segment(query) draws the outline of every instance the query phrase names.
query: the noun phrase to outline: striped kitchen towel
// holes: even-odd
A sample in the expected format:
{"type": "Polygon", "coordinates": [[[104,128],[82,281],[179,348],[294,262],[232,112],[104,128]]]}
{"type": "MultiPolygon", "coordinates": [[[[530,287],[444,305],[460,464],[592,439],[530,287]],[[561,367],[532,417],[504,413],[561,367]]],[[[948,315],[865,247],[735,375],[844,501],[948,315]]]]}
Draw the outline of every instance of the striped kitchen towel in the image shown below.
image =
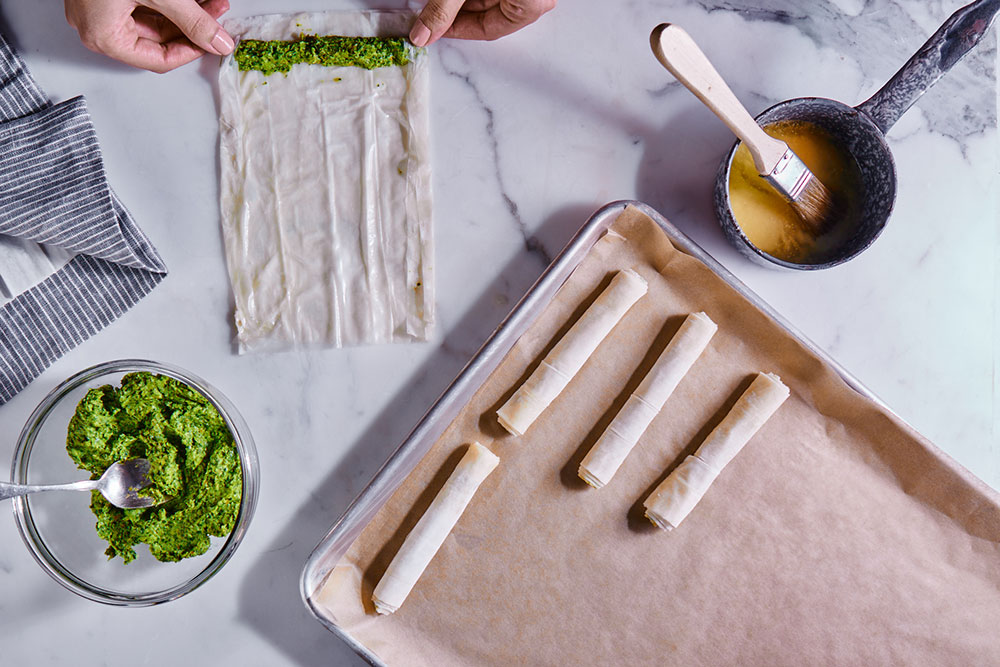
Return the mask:
{"type": "Polygon", "coordinates": [[[107,183],[101,153],[83,97],[52,105],[30,76],[23,62],[0,34],[0,286],[0,404],[5,403],[55,360],[123,314],[167,274],[161,259],[107,183]],[[35,271],[41,263],[48,269],[36,276],[24,267],[31,265],[35,271]]]}

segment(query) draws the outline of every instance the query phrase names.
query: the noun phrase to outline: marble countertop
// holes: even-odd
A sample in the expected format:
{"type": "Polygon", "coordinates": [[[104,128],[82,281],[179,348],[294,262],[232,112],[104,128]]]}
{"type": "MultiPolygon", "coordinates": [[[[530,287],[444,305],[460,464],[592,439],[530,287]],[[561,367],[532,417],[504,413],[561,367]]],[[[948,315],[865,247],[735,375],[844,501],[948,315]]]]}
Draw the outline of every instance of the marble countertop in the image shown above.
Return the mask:
{"type": "MultiPolygon", "coordinates": [[[[40,86],[55,100],[86,94],[103,147],[110,181],[172,269],[166,280],[118,322],[58,361],[0,411],[0,459],[12,456],[15,436],[38,401],[62,379],[86,366],[113,358],[144,357],[181,365],[214,383],[240,407],[256,438],[261,461],[261,495],[256,517],[232,562],[205,587],[178,601],[145,610],[97,606],[62,589],[34,564],[11,519],[0,521],[0,639],[6,664],[199,664],[300,665],[361,664],[348,648],[308,615],[299,598],[298,577],[311,549],[589,214],[609,200],[637,197],[660,210],[927,437],[995,488],[1000,488],[998,249],[998,165],[994,34],[921,100],[888,134],[898,168],[899,196],[890,226],[872,248],[844,266],[813,274],[779,273],[751,265],[727,244],[711,212],[713,173],[733,139],[719,122],[655,62],[647,47],[650,28],[663,21],[679,22],[701,44],[753,113],[785,98],[816,94],[858,104],[878,88],[960,3],[922,0],[823,0],[818,2],[719,0],[568,0],[533,27],[495,43],[444,43],[432,49],[432,125],[439,326],[429,344],[237,356],[218,216],[216,57],[163,76],[133,71],[86,51],[63,19],[61,2],[4,3],[0,27],[20,51],[40,86]]],[[[233,15],[281,11],[285,2],[234,0],[233,15]]],[[[368,8],[367,2],[298,0],[295,10],[368,8]]]]}

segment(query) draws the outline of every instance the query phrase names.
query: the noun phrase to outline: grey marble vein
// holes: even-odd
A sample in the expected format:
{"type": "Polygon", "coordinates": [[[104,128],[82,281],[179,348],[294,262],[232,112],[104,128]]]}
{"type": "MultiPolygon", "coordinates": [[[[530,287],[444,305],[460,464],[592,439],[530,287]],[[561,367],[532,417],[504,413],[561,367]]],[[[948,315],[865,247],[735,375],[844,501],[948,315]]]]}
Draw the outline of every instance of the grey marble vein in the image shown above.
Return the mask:
{"type": "Polygon", "coordinates": [[[529,228],[521,216],[517,202],[510,195],[506,186],[500,163],[500,150],[495,127],[494,111],[484,98],[479,87],[470,73],[461,71],[456,67],[448,65],[446,61],[452,58],[465,59],[460,51],[444,44],[440,46],[442,68],[447,75],[461,81],[475,99],[477,105],[486,118],[485,131],[488,137],[491,157],[494,167],[495,175],[500,195],[509,214],[515,223],[523,239],[525,251],[536,258],[543,267],[552,262],[552,257],[536,236],[530,233],[529,228]]]}

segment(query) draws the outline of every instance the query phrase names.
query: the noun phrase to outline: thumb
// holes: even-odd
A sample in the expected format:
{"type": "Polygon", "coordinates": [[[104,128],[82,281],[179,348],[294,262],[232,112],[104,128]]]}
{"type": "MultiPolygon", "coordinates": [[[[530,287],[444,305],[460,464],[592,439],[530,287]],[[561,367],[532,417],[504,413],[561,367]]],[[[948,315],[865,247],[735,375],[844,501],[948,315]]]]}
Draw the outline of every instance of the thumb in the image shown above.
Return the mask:
{"type": "Polygon", "coordinates": [[[440,39],[452,24],[465,0],[429,0],[421,12],[412,29],[409,36],[411,42],[418,47],[426,46],[440,39]]]}
{"type": "Polygon", "coordinates": [[[162,14],[179,28],[184,35],[196,46],[210,53],[226,56],[234,50],[235,44],[232,38],[213,17],[194,0],[150,0],[143,3],[162,14]]]}

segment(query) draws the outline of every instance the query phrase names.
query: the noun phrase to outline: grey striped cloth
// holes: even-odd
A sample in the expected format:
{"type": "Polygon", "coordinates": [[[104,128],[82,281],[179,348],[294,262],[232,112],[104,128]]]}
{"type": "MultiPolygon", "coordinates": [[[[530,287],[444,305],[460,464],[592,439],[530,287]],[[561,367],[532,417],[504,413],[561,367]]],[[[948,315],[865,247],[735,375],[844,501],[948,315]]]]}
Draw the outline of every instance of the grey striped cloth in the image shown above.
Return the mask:
{"type": "Polygon", "coordinates": [[[0,34],[0,235],[58,247],[74,255],[71,260],[38,284],[11,298],[0,309],[0,404],[6,402],[59,357],[111,323],[144,296],[167,274],[160,257],[107,184],[101,153],[84,99],[80,97],[53,105],[44,96],[27,71],[23,62],[0,34]]]}

